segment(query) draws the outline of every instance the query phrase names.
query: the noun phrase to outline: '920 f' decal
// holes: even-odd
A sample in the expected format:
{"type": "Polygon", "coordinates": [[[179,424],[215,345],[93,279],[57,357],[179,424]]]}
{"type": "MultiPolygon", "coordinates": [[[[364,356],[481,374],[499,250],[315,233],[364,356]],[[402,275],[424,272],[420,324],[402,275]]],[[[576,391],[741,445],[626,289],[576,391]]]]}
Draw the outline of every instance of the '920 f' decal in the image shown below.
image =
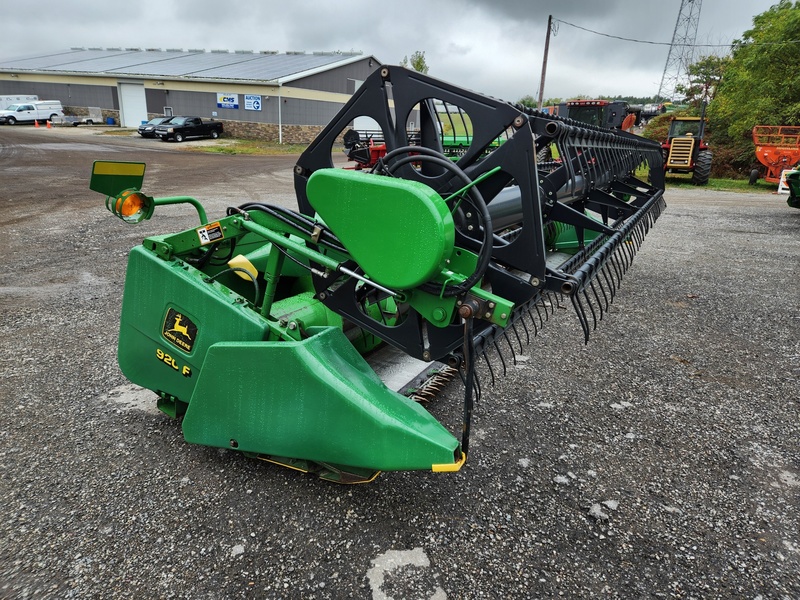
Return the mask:
{"type": "Polygon", "coordinates": [[[156,350],[156,356],[158,360],[173,368],[174,370],[178,371],[185,377],[191,377],[192,373],[191,368],[187,365],[179,365],[176,361],[176,359],[169,354],[158,348],[156,350]]]}

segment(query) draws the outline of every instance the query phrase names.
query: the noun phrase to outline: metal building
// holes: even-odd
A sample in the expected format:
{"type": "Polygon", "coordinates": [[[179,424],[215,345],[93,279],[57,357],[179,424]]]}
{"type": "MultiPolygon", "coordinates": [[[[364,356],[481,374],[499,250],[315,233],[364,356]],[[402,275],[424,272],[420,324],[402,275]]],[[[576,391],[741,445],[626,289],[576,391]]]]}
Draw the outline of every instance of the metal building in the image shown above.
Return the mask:
{"type": "Polygon", "coordinates": [[[309,128],[316,131],[333,117],[366,77],[381,64],[375,57],[351,53],[247,51],[222,51],[122,48],[74,48],[60,52],[0,60],[0,95],[34,94],[43,99],[61,100],[63,106],[78,109],[92,106],[118,114],[118,121],[122,126],[135,127],[152,116],[167,114],[189,114],[228,121],[263,125],[262,132],[272,132],[277,141],[282,141],[288,128],[309,128]]]}

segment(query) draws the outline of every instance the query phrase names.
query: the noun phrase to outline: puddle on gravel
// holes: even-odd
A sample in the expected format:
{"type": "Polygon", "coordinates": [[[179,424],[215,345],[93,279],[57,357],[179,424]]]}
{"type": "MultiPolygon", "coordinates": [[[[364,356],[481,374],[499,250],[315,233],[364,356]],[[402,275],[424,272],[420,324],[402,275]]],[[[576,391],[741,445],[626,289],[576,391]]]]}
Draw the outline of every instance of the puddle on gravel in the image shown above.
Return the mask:
{"type": "Polygon", "coordinates": [[[122,410],[129,411],[141,411],[152,414],[161,414],[157,407],[157,395],[150,390],[142,388],[133,384],[127,384],[111,389],[108,394],[100,399],[112,405],[115,405],[122,410]]]}

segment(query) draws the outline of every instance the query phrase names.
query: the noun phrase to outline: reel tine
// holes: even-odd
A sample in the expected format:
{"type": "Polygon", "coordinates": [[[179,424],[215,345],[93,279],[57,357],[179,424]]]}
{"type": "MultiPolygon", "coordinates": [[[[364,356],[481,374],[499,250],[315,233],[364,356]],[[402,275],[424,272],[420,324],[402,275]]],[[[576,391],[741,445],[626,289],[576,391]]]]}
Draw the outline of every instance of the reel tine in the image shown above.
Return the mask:
{"type": "Polygon", "coordinates": [[[478,371],[479,370],[475,369],[473,375],[474,388],[475,396],[475,401],[480,402],[482,398],[482,387],[478,371]]]}
{"type": "Polygon", "coordinates": [[[643,243],[645,237],[649,228],[648,224],[649,214],[648,217],[639,222],[632,232],[632,236],[636,243],[636,248],[637,252],[641,247],[643,243]]]}
{"type": "Polygon", "coordinates": [[[556,303],[554,303],[552,297],[548,294],[547,301],[542,300],[542,306],[544,310],[545,320],[549,320],[549,317],[555,314],[556,303]]]}
{"type": "MultiPolygon", "coordinates": [[[[539,308],[539,302],[537,302],[534,306],[538,315],[540,327],[544,327],[544,320],[543,320],[541,312],[539,308]]],[[[546,313],[546,305],[545,307],[545,315],[546,313]]]]}
{"type": "Polygon", "coordinates": [[[645,238],[649,232],[649,231],[655,222],[655,218],[652,214],[648,214],[648,218],[643,220],[640,224],[639,230],[640,242],[639,246],[643,245],[645,238]]]}
{"type": "MultiPolygon", "coordinates": [[[[599,320],[602,321],[604,314],[608,309],[607,299],[604,292],[603,295],[606,301],[605,307],[598,295],[594,279],[590,283],[590,289],[591,289],[598,306],[599,316],[599,320]]],[[[602,289],[601,283],[597,283],[602,289]]]]}
{"type": "Polygon", "coordinates": [[[613,277],[613,273],[610,273],[609,269],[607,264],[604,264],[601,269],[600,272],[605,280],[609,287],[612,301],[616,294],[617,288],[616,284],[613,277]]]}
{"type": "Polygon", "coordinates": [[[502,364],[503,368],[503,375],[506,376],[507,374],[507,366],[499,346],[498,345],[496,340],[495,339],[492,343],[495,349],[502,364]]]}
{"type": "Polygon", "coordinates": [[[626,272],[632,262],[635,253],[632,244],[627,237],[622,243],[619,248],[621,254],[623,258],[623,262],[625,263],[626,272]]]}
{"type": "Polygon", "coordinates": [[[628,237],[626,241],[626,245],[630,255],[630,259],[631,263],[632,263],[639,249],[638,234],[638,227],[634,227],[628,237]]]}
{"type": "MultiPolygon", "coordinates": [[[[536,318],[533,314],[531,306],[529,305],[526,310],[531,323],[534,329],[534,336],[538,336],[538,327],[536,323],[536,318]]],[[[538,308],[536,308],[536,309],[538,313],[538,308]]],[[[526,328],[527,331],[527,325],[526,328]]],[[[524,324],[524,319],[523,322],[524,324]]]]}
{"type": "Polygon", "coordinates": [[[564,298],[563,294],[559,292],[559,293],[555,294],[556,301],[555,308],[561,309],[565,307],[562,304],[562,300],[564,300],[564,298]]]}
{"type": "Polygon", "coordinates": [[[590,331],[587,318],[578,293],[571,296],[573,306],[579,319],[582,328],[584,333],[585,343],[588,343],[590,331]]]}
{"type": "Polygon", "coordinates": [[[622,274],[628,271],[629,265],[629,258],[628,254],[627,241],[623,240],[614,250],[611,255],[616,257],[620,261],[622,268],[622,274]]]}
{"type": "Polygon", "coordinates": [[[488,358],[486,351],[484,351],[481,353],[486,363],[490,373],[492,384],[493,385],[494,385],[496,380],[495,379],[494,371],[492,368],[491,363],[488,358]]]}
{"type": "Polygon", "coordinates": [[[620,267],[613,253],[609,258],[608,262],[612,265],[613,271],[616,275],[617,288],[621,285],[623,273],[620,268],[620,267]]]}
{"type": "MultiPolygon", "coordinates": [[[[516,327],[516,323],[515,321],[511,323],[511,327],[518,342],[520,350],[521,355],[524,351],[520,337],[518,331],[516,327]]],[[[519,320],[523,321],[523,326],[524,324],[524,316],[519,320]]],[[[529,345],[530,341],[528,338],[528,343],[529,345]]]]}
{"type": "MultiPolygon", "coordinates": [[[[605,287],[603,284],[603,280],[599,275],[596,279],[596,282],[603,296],[605,304],[605,310],[608,311],[611,303],[609,298],[606,292],[605,287]]],[[[602,269],[600,273],[602,274],[602,269]]]]}
{"type": "Polygon", "coordinates": [[[588,295],[585,286],[579,293],[583,295],[590,312],[592,316],[593,321],[593,325],[592,329],[596,331],[598,320],[591,300],[588,295]]]}
{"type": "MultiPolygon", "coordinates": [[[[527,344],[529,345],[531,341],[529,331],[526,322],[525,315],[526,313],[530,319],[531,316],[530,308],[526,308],[524,312],[519,319],[525,331],[527,344]]],[[[535,322],[534,327],[535,329],[535,322]]]]}
{"type": "Polygon", "coordinates": [[[627,243],[623,243],[623,247],[618,248],[618,256],[620,256],[623,267],[623,275],[627,272],[630,267],[632,263],[633,257],[630,253],[631,249],[627,243]]]}
{"type": "Polygon", "coordinates": [[[644,238],[646,234],[645,230],[641,226],[641,222],[633,229],[631,236],[632,251],[634,256],[638,253],[641,248],[644,238]]]}
{"type": "Polygon", "coordinates": [[[647,235],[661,214],[662,210],[662,206],[661,203],[656,203],[648,214],[646,219],[643,219],[642,226],[643,238],[647,235]]]}
{"type": "Polygon", "coordinates": [[[512,354],[512,356],[513,363],[516,367],[517,362],[516,357],[516,353],[510,340],[507,334],[508,329],[504,329],[502,334],[508,344],[512,354]]]}
{"type": "Polygon", "coordinates": [[[559,293],[552,293],[548,292],[548,304],[550,308],[550,315],[554,315],[557,309],[562,308],[562,302],[563,296],[559,293]]]}
{"type": "Polygon", "coordinates": [[[554,303],[550,293],[548,292],[546,297],[541,300],[539,304],[544,312],[544,320],[540,323],[543,327],[545,321],[549,320],[551,314],[554,314],[554,303]]]}

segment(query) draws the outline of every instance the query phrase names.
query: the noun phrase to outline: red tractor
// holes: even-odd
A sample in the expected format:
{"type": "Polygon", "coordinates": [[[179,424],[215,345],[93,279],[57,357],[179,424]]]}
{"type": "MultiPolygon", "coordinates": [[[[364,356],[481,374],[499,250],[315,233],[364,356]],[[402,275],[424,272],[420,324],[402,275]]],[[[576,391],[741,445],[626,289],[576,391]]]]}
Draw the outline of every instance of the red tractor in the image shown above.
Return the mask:
{"type": "Polygon", "coordinates": [[[706,119],[702,117],[679,116],[671,119],[667,142],[662,143],[665,171],[673,173],[691,173],[693,185],[707,185],[710,176],[712,163],[712,153],[704,137],[706,119]]]}
{"type": "Polygon", "coordinates": [[[640,119],[641,111],[640,107],[631,108],[627,102],[616,101],[612,102],[604,100],[571,100],[566,103],[568,114],[563,116],[588,124],[611,129],[618,129],[630,132],[640,119]]]}

